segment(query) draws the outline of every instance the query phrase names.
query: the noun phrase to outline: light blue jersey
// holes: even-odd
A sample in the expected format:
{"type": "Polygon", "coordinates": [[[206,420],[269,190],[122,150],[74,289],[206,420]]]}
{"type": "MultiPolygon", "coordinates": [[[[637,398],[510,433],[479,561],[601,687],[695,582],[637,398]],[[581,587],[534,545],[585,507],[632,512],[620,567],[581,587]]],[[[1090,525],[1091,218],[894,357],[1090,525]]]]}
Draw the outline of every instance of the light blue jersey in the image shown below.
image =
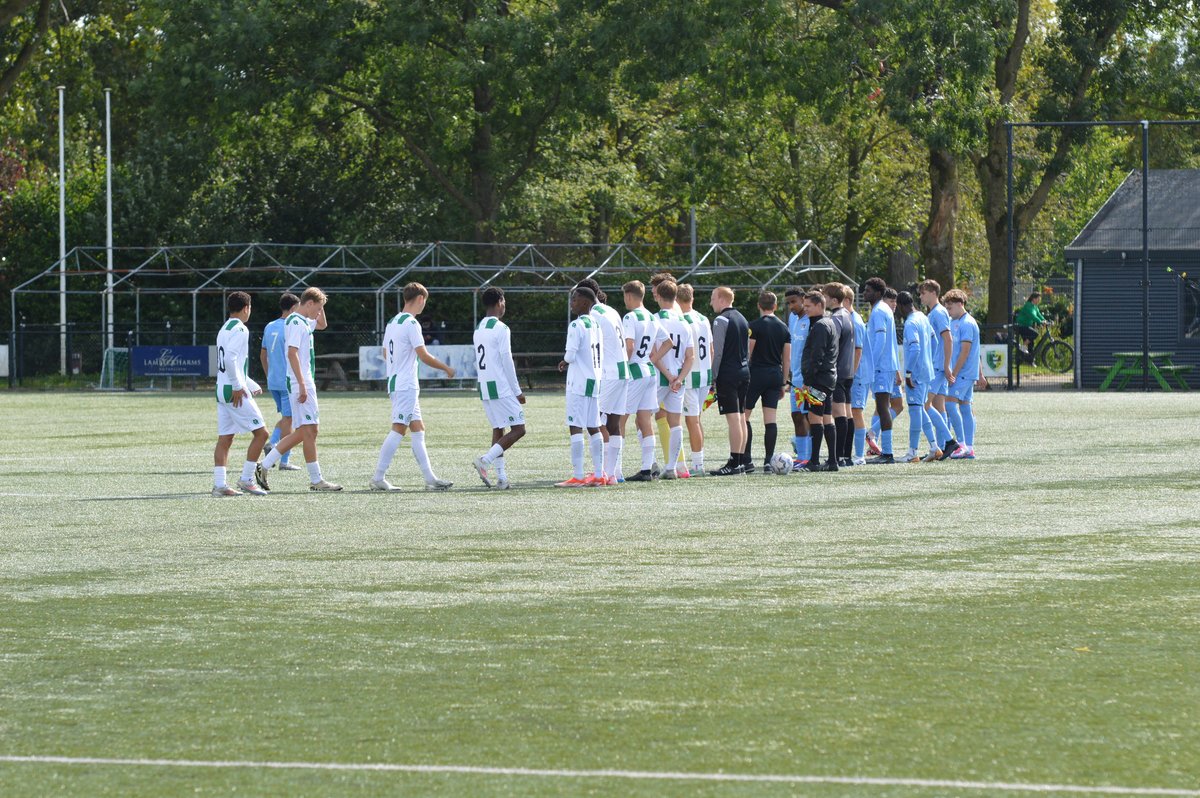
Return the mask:
{"type": "Polygon", "coordinates": [[[873,365],[870,353],[870,347],[871,343],[867,333],[866,323],[858,312],[854,311],[852,315],[854,326],[856,348],[862,349],[858,368],[855,374],[855,380],[868,386],[871,382],[873,377],[873,365]]]}
{"type": "Polygon", "coordinates": [[[791,370],[791,380],[794,386],[800,386],[804,384],[801,368],[801,359],[810,328],[810,319],[806,316],[798,316],[789,312],[788,321],[788,327],[791,334],[790,366],[791,370]]]}
{"type": "Polygon", "coordinates": [[[971,384],[978,380],[980,371],[979,362],[980,332],[977,321],[967,312],[960,318],[951,322],[952,344],[952,367],[957,364],[964,342],[970,343],[970,351],[966,362],[956,376],[958,381],[966,381],[971,384]]]}
{"type": "Polygon", "coordinates": [[[890,306],[881,299],[872,309],[867,323],[872,365],[872,373],[876,375],[890,373],[894,374],[898,370],[897,339],[894,314],[890,306]]]}
{"type": "Polygon", "coordinates": [[[934,335],[935,343],[932,352],[932,358],[935,372],[943,372],[945,352],[941,333],[950,329],[951,320],[945,306],[939,303],[928,312],[927,319],[934,335]]]}
{"type": "Polygon", "coordinates": [[[905,320],[903,333],[904,337],[904,361],[906,371],[918,385],[928,386],[933,377],[934,371],[932,352],[933,334],[927,317],[921,311],[914,311],[905,320]]]}
{"type": "Polygon", "coordinates": [[[286,358],[286,345],[284,335],[285,319],[280,318],[269,323],[265,328],[262,341],[262,348],[267,351],[268,375],[267,386],[269,391],[287,391],[287,384],[286,380],[288,369],[286,358]]]}

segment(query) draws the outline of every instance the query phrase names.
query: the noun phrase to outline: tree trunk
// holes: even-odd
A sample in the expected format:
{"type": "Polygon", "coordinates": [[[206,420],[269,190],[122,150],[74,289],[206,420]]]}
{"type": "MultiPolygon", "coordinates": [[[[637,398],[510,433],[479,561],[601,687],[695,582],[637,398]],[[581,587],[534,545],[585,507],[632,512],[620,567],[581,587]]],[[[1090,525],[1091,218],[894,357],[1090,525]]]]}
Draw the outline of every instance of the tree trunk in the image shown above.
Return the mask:
{"type": "Polygon", "coordinates": [[[959,183],[957,159],[950,151],[937,148],[929,148],[930,210],[926,226],[920,237],[920,253],[925,269],[925,278],[937,280],[945,290],[954,287],[954,238],[959,206],[959,183]]]}
{"type": "MultiPolygon", "coordinates": [[[[911,245],[894,250],[888,254],[888,285],[898,290],[910,290],[917,280],[916,260],[911,251],[911,245]]],[[[912,233],[905,233],[901,234],[911,240],[912,233]]]]}
{"type": "Polygon", "coordinates": [[[857,274],[857,265],[860,246],[865,234],[865,228],[856,201],[859,193],[858,188],[864,157],[863,149],[851,143],[847,155],[847,207],[843,230],[842,250],[839,257],[839,266],[848,278],[855,279],[857,274]]]}
{"type": "Polygon", "coordinates": [[[1009,323],[1009,296],[1010,292],[1008,258],[1007,181],[1007,144],[1004,123],[998,121],[993,124],[989,133],[987,151],[974,161],[975,173],[981,189],[984,225],[989,255],[987,323],[993,325],[1009,323]]]}

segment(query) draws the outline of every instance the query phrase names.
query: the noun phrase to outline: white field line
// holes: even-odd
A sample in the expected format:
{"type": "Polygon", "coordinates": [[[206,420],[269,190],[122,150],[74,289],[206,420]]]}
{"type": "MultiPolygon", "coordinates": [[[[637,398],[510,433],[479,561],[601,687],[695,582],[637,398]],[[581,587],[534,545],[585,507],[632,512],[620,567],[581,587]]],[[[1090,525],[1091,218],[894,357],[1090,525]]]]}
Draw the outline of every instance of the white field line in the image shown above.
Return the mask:
{"type": "Polygon", "coordinates": [[[979,790],[1043,793],[1200,797],[1200,790],[1166,788],[994,782],[955,780],[875,777],[672,772],[612,770],[537,769],[478,766],[356,763],[221,761],[49,756],[11,756],[0,756],[0,763],[12,763],[225,769],[309,770],[328,771],[387,772],[423,774],[451,774],[570,779],[597,779],[755,783],[897,787],[925,789],[979,790]]]}

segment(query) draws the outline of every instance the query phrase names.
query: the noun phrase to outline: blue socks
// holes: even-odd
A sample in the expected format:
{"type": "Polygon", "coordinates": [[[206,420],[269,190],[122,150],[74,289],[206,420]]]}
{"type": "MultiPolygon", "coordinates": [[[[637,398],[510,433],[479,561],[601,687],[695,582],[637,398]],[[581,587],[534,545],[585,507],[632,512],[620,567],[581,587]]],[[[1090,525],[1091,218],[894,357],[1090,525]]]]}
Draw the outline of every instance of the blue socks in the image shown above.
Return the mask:
{"type": "Polygon", "coordinates": [[[955,402],[947,401],[946,406],[946,414],[951,431],[956,440],[965,443],[965,434],[963,428],[963,420],[960,414],[959,404],[955,402]]]}
{"type": "MultiPolygon", "coordinates": [[[[871,429],[873,435],[877,440],[881,433],[881,424],[879,416],[875,415],[872,420],[871,429]]],[[[897,417],[897,413],[893,408],[889,408],[890,415],[893,420],[897,417]]]]}
{"type": "Polygon", "coordinates": [[[810,436],[794,436],[793,443],[797,459],[803,461],[809,460],[811,456],[812,442],[810,436]]]}
{"type": "MultiPolygon", "coordinates": [[[[272,448],[278,443],[282,436],[278,427],[273,427],[268,443],[272,448]]],[[[288,463],[290,454],[290,449],[288,452],[284,453],[280,461],[282,463],[288,463]]]]}
{"type": "Polygon", "coordinates": [[[854,432],[854,457],[857,459],[863,459],[865,456],[866,442],[866,427],[860,429],[856,428],[854,432]]]}
{"type": "Polygon", "coordinates": [[[881,448],[883,455],[888,455],[893,454],[893,431],[891,430],[881,431],[881,448]]]}
{"type": "Polygon", "coordinates": [[[976,424],[973,414],[972,406],[969,402],[959,405],[963,431],[963,440],[965,444],[969,449],[973,449],[973,444],[976,424]]]}
{"type": "Polygon", "coordinates": [[[929,422],[926,433],[930,440],[932,446],[937,449],[943,449],[945,444],[953,437],[950,431],[945,418],[936,408],[928,408],[926,412],[929,418],[929,422]],[[929,430],[933,430],[936,434],[933,436],[929,436],[929,430]]]}
{"type": "Polygon", "coordinates": [[[914,452],[918,449],[923,428],[927,425],[927,418],[924,413],[924,408],[919,406],[913,407],[909,406],[910,418],[909,441],[909,449],[914,452]]]}

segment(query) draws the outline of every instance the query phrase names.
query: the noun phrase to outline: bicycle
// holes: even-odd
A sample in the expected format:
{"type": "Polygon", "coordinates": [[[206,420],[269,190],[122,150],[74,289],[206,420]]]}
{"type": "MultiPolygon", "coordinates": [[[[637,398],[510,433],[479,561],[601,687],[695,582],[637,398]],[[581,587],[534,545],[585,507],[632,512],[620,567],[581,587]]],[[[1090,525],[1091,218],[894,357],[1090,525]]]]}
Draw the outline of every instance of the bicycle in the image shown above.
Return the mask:
{"type": "Polygon", "coordinates": [[[1021,339],[1016,330],[1016,325],[1010,325],[1014,338],[1018,344],[1015,354],[1018,361],[1030,365],[1039,365],[1057,373],[1066,373],[1074,366],[1075,351],[1072,345],[1055,337],[1049,324],[1043,326],[1032,347],[1025,351],[1019,346],[1021,339]]]}

